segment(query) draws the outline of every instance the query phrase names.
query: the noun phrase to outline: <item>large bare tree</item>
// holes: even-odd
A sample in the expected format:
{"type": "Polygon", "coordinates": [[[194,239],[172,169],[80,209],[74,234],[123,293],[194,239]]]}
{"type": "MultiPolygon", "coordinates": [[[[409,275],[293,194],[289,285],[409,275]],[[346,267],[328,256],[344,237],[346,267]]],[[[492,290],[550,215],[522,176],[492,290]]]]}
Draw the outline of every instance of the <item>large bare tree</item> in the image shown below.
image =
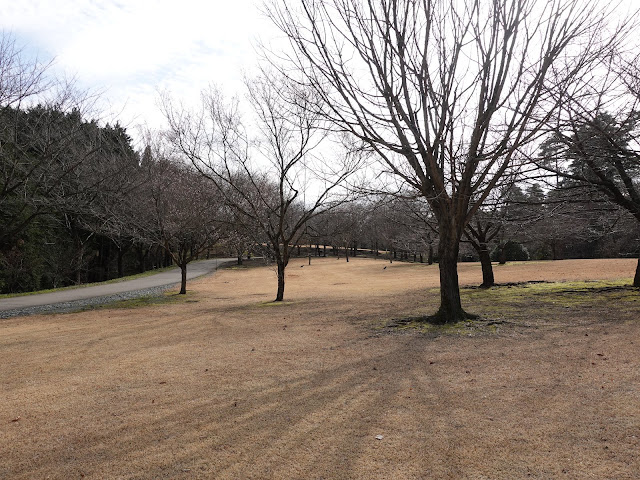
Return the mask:
{"type": "Polygon", "coordinates": [[[269,56],[286,72],[294,71],[323,100],[322,112],[339,130],[352,134],[377,156],[384,167],[426,198],[438,222],[441,304],[433,321],[449,322],[467,318],[460,301],[457,266],[460,239],[467,224],[515,161],[516,154],[538,138],[540,132],[563,98],[558,92],[583,74],[599,51],[607,48],[621,36],[621,30],[607,28],[608,12],[598,7],[596,0],[382,0],[302,0],[294,4],[281,0],[270,0],[264,9],[290,41],[293,53],[269,56]]]}

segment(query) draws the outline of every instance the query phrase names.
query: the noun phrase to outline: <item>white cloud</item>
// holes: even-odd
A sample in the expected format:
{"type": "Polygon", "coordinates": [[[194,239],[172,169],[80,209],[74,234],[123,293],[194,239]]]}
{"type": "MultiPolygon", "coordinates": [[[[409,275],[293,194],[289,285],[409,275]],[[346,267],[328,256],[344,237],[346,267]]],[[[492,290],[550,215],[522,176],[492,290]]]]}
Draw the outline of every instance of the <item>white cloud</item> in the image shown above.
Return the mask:
{"type": "Polygon", "coordinates": [[[269,28],[268,21],[260,17],[256,0],[213,1],[185,0],[179,2],[168,0],[109,1],[105,0],[22,0],[3,8],[3,14],[0,18],[0,29],[14,32],[21,42],[28,43],[28,51],[38,51],[40,57],[55,57],[56,69],[68,75],[75,75],[84,87],[103,89],[113,114],[120,114],[125,125],[144,122],[157,123],[159,116],[155,105],[158,89],[169,89],[177,95],[195,99],[202,88],[212,82],[220,84],[231,90],[237,89],[243,69],[249,70],[256,63],[253,41],[269,28]]]}

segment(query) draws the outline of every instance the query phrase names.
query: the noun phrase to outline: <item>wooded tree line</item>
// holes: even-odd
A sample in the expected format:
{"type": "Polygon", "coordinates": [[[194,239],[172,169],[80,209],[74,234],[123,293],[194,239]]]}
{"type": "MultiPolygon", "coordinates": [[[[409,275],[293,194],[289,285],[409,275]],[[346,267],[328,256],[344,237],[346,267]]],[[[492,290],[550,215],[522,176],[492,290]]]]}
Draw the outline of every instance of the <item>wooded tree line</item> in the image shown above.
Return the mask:
{"type": "MultiPolygon", "coordinates": [[[[59,249],[61,257],[75,260],[64,284],[161,265],[169,258],[184,269],[189,261],[216,244],[238,254],[256,249],[275,262],[278,282],[277,301],[284,296],[285,270],[293,254],[326,252],[348,256],[366,254],[393,259],[439,263],[442,303],[432,321],[453,321],[469,317],[460,302],[456,264],[461,260],[481,260],[485,287],[494,284],[491,261],[639,255],[640,215],[638,128],[639,73],[633,45],[634,15],[616,21],[611,6],[598,1],[462,0],[364,2],[360,0],[302,1],[296,6],[273,0],[264,9],[289,41],[289,50],[265,52],[268,58],[258,76],[246,80],[245,97],[231,99],[213,87],[204,93],[200,107],[190,110],[167,94],[161,98],[168,130],[148,139],[144,152],[135,152],[124,129],[89,121],[65,103],[28,102],[47,90],[41,66],[15,62],[16,55],[3,54],[17,67],[0,69],[3,89],[22,68],[25,81],[2,93],[2,254],[4,290],[20,288],[12,276],[31,254],[45,266],[23,270],[51,272],[48,253],[59,249]],[[45,233],[57,238],[44,243],[45,233]]],[[[42,274],[33,278],[28,288],[56,283],[42,274]]],[[[640,260],[634,284],[640,287],[640,260]]]]}

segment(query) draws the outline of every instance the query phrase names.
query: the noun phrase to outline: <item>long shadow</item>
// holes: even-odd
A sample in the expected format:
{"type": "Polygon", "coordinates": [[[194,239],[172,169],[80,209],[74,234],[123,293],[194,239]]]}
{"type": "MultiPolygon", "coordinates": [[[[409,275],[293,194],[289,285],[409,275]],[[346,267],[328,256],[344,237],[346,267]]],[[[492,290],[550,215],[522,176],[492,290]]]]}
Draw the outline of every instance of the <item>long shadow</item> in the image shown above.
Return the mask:
{"type": "MultiPolygon", "coordinates": [[[[414,369],[423,370],[416,358],[407,358],[407,345],[400,345],[384,354],[346,361],[337,365],[333,356],[349,355],[355,357],[354,352],[341,352],[339,346],[319,354],[316,365],[307,366],[308,373],[263,379],[268,370],[252,372],[250,378],[239,378],[236,385],[217,392],[215,383],[203,381],[199,395],[182,399],[178,390],[168,391],[167,401],[173,403],[169,412],[159,405],[140,404],[132,409],[128,404],[136,401],[135,387],[131,385],[118,392],[110,391],[111,401],[97,406],[96,415],[115,415],[104,431],[82,432],[75,438],[66,439],[66,445],[74,445],[78,458],[92,458],[91,465],[83,465],[58,444],[52,442],[41,447],[42,458],[59,457],[57,465],[31,465],[22,470],[23,478],[32,478],[51,473],[51,469],[59,472],[82,471],[85,478],[101,478],[101,472],[112,470],[120,478],[198,477],[207,478],[317,478],[356,477],[361,470],[360,462],[373,445],[383,445],[374,437],[383,430],[385,415],[397,408],[400,395],[414,369]],[[135,427],[111,412],[118,412],[120,403],[135,427]]],[[[447,416],[446,406],[439,414],[447,416]]]]}

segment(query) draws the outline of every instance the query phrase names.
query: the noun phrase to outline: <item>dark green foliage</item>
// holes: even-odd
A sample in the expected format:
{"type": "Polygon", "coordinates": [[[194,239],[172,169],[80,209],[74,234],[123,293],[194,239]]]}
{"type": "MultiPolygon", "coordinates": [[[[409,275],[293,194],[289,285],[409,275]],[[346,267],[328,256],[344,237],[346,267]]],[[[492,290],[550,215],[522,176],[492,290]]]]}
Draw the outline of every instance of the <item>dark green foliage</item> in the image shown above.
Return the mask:
{"type": "Polygon", "coordinates": [[[85,121],[78,109],[65,110],[62,106],[37,105],[28,109],[20,109],[7,106],[0,108],[0,293],[9,293],[64,286],[75,283],[111,278],[125,270],[131,271],[132,267],[114,268],[118,255],[122,265],[136,265],[135,252],[129,260],[124,254],[133,241],[119,236],[117,242],[101,229],[106,215],[135,182],[138,156],[131,145],[131,139],[120,125],[101,127],[94,121],[85,121]]]}
{"type": "Polygon", "coordinates": [[[518,242],[510,240],[505,243],[506,244],[496,246],[491,253],[491,257],[492,261],[500,261],[501,258],[507,261],[526,261],[530,259],[529,253],[526,247],[518,242]]]}

